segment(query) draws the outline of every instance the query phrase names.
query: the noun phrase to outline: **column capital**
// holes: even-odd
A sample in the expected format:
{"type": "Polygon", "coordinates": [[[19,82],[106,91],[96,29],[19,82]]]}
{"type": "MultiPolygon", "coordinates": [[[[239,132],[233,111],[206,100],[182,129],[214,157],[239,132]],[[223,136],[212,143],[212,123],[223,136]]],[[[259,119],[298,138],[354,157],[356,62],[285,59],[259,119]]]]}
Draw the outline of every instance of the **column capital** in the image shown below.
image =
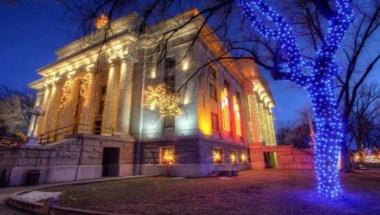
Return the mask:
{"type": "Polygon", "coordinates": [[[110,58],[108,59],[107,60],[107,61],[110,67],[111,66],[115,66],[117,60],[115,59],[117,58],[110,58]]]}
{"type": "Polygon", "coordinates": [[[91,72],[91,70],[95,67],[94,64],[89,64],[85,66],[85,71],[87,72],[91,72]]]}
{"type": "Polygon", "coordinates": [[[121,61],[133,63],[137,62],[137,59],[134,55],[130,54],[126,54],[125,56],[124,54],[122,58],[121,56],[121,61]]]}

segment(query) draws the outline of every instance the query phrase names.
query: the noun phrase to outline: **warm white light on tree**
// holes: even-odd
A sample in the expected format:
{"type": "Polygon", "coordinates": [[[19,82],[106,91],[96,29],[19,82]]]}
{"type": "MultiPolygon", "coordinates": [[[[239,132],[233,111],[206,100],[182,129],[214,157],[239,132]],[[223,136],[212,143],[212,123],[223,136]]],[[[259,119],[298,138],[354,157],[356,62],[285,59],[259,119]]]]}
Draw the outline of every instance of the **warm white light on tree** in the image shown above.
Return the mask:
{"type": "Polygon", "coordinates": [[[169,117],[174,117],[179,116],[183,113],[180,96],[175,93],[168,92],[168,91],[165,84],[159,84],[155,86],[148,86],[144,92],[144,106],[152,110],[157,110],[159,114],[162,118],[169,117]]]}

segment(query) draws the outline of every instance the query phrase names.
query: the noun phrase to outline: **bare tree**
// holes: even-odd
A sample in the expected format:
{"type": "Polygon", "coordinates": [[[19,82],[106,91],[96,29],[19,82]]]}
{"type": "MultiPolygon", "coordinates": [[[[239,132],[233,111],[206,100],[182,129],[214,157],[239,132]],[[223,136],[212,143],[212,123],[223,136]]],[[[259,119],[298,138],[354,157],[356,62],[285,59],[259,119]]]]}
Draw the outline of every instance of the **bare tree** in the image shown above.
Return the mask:
{"type": "Polygon", "coordinates": [[[374,147],[379,146],[378,133],[380,126],[380,90],[378,86],[374,84],[370,85],[363,85],[358,91],[358,97],[355,102],[353,106],[352,112],[349,123],[350,123],[351,134],[353,135],[353,141],[354,141],[358,151],[362,151],[366,148],[370,148],[374,147]]]}
{"type": "Polygon", "coordinates": [[[311,147],[313,139],[311,135],[312,135],[310,117],[311,113],[310,108],[306,107],[297,112],[297,116],[293,120],[280,123],[280,124],[277,128],[276,137],[277,135],[277,144],[292,144],[294,147],[303,149],[311,147]]]}
{"type": "Polygon", "coordinates": [[[0,88],[0,139],[5,136],[14,137],[22,137],[26,136],[27,130],[33,107],[34,101],[34,94],[30,92],[23,92],[11,89],[2,85],[0,88]]]}

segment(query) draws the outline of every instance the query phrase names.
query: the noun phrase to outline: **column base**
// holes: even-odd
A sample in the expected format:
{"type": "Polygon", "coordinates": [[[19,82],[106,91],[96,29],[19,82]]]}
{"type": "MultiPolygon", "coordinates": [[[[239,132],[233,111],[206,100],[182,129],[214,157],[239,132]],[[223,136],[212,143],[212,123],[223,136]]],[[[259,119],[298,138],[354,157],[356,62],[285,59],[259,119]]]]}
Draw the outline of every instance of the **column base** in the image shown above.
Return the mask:
{"type": "Polygon", "coordinates": [[[32,147],[40,146],[39,142],[38,144],[38,139],[35,137],[29,137],[28,142],[26,142],[25,146],[32,147]]]}
{"type": "Polygon", "coordinates": [[[116,131],[114,132],[114,136],[115,136],[128,139],[133,139],[133,138],[129,133],[122,131],[116,131]]]}

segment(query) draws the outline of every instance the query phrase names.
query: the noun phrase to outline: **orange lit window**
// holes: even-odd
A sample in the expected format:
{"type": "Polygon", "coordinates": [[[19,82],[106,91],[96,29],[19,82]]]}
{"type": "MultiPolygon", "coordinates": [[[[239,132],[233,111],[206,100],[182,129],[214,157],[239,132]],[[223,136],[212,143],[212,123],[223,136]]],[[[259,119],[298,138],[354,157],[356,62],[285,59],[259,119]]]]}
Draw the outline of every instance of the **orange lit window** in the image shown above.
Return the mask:
{"type": "Polygon", "coordinates": [[[235,151],[231,151],[230,154],[230,160],[231,164],[237,164],[237,160],[238,162],[237,157],[237,152],[235,151]]]}
{"type": "Polygon", "coordinates": [[[243,152],[240,156],[240,161],[242,162],[246,162],[247,160],[247,155],[244,153],[243,152]]]}
{"type": "Polygon", "coordinates": [[[211,120],[212,130],[215,132],[219,131],[218,120],[218,115],[214,113],[211,113],[211,120]]]}
{"type": "Polygon", "coordinates": [[[229,108],[228,95],[228,91],[226,87],[225,86],[221,94],[221,104],[222,112],[223,130],[226,131],[230,131],[230,119],[229,108]]]}
{"type": "Polygon", "coordinates": [[[160,162],[161,164],[170,165],[175,163],[175,152],[174,147],[164,147],[160,148],[160,162]]]}
{"type": "Polygon", "coordinates": [[[217,164],[219,164],[223,163],[223,150],[219,148],[214,148],[213,151],[213,162],[217,164]]]}
{"type": "Polygon", "coordinates": [[[235,124],[236,134],[237,136],[241,136],[241,122],[240,109],[238,100],[236,96],[233,96],[234,108],[235,120],[235,124]]]}

